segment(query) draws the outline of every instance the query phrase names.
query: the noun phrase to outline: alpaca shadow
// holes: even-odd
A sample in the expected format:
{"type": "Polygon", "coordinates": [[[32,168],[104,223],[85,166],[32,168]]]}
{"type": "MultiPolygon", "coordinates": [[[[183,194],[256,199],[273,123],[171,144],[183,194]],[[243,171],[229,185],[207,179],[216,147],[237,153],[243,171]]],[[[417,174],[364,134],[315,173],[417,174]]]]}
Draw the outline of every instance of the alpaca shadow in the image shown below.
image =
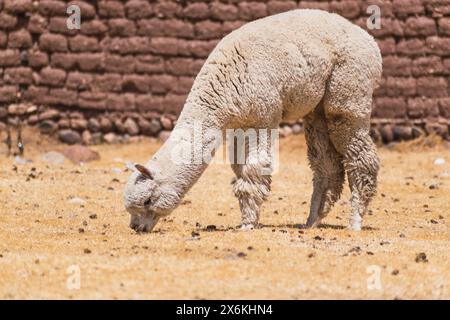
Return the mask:
{"type": "MultiPolygon", "coordinates": [[[[311,229],[306,226],[306,224],[288,224],[272,225],[262,224],[261,223],[260,228],[283,228],[309,230],[307,229],[311,229]]],[[[342,225],[336,225],[324,223],[321,223],[315,228],[322,229],[344,230],[348,228],[347,227],[342,225]]],[[[378,230],[378,229],[368,226],[364,226],[363,225],[362,230],[367,231],[369,231],[378,230]]]]}

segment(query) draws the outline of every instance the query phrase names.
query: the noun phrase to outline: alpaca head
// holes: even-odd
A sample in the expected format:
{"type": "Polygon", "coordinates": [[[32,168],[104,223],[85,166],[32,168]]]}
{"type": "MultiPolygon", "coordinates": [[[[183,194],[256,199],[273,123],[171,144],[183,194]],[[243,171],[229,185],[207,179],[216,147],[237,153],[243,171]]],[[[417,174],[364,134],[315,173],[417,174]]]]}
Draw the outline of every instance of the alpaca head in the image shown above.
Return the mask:
{"type": "Polygon", "coordinates": [[[176,206],[178,197],[175,192],[165,185],[163,181],[155,178],[155,174],[146,167],[138,164],[133,167],[133,172],[129,179],[125,189],[124,199],[126,210],[131,214],[130,227],[138,232],[150,232],[154,227],[160,218],[169,214],[176,206]]]}

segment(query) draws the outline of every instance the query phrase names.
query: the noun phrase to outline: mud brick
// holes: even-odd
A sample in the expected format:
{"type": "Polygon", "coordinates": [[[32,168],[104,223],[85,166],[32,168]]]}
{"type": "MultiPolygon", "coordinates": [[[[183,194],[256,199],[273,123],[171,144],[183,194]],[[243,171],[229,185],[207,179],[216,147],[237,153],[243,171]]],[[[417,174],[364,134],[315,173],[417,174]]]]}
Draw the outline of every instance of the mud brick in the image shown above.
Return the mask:
{"type": "MultiPolygon", "coordinates": [[[[247,23],[248,22],[237,20],[235,21],[225,21],[222,25],[222,31],[223,35],[225,35],[237,29],[243,25],[247,23]]],[[[219,41],[214,40],[210,40],[211,41],[215,41],[216,43],[219,41]]]]}
{"type": "Polygon", "coordinates": [[[440,114],[443,118],[448,119],[450,119],[450,97],[446,97],[446,98],[439,99],[439,104],[438,102],[440,114]]]}
{"type": "Polygon", "coordinates": [[[129,37],[127,38],[116,38],[112,39],[109,45],[109,51],[118,53],[117,52],[123,55],[133,53],[151,53],[151,47],[150,43],[151,41],[149,37],[129,37]]]}
{"type": "MultiPolygon", "coordinates": [[[[399,37],[404,35],[404,28],[405,22],[390,18],[382,18],[381,24],[381,28],[379,29],[368,30],[369,33],[376,37],[397,36],[399,37]]],[[[362,19],[362,23],[363,21],[362,27],[367,29],[366,24],[366,18],[362,19]]]]}
{"type": "Polygon", "coordinates": [[[6,83],[11,84],[23,84],[28,85],[32,83],[32,69],[27,67],[15,67],[13,68],[9,68],[5,69],[4,74],[4,79],[6,83]]]}
{"type": "Polygon", "coordinates": [[[139,73],[149,73],[151,74],[156,73],[160,73],[164,72],[164,61],[162,57],[160,57],[149,55],[140,55],[136,57],[135,61],[136,65],[136,71],[139,73]]]}
{"type": "Polygon", "coordinates": [[[209,41],[190,41],[189,44],[189,50],[191,54],[195,57],[200,58],[206,58],[214,48],[217,44],[217,40],[211,40],[209,41]]]}
{"type": "Polygon", "coordinates": [[[186,100],[186,96],[184,95],[169,94],[164,97],[162,102],[164,107],[164,108],[163,112],[169,114],[178,115],[181,111],[183,107],[186,100]]]}
{"type": "Polygon", "coordinates": [[[404,55],[413,56],[420,56],[425,54],[428,50],[425,44],[425,41],[421,39],[414,38],[412,39],[401,40],[398,44],[397,42],[396,49],[397,53],[404,55]]]}
{"type": "Polygon", "coordinates": [[[404,28],[404,32],[405,36],[427,36],[436,34],[437,31],[436,26],[434,19],[422,16],[418,17],[411,17],[407,19],[404,28]]]}
{"type": "Polygon", "coordinates": [[[48,30],[54,33],[59,33],[69,35],[74,35],[78,33],[78,30],[74,29],[69,29],[67,26],[67,18],[65,17],[53,17],[49,19],[48,30]]]}
{"type": "Polygon", "coordinates": [[[95,18],[96,14],[96,10],[94,6],[86,1],[70,1],[67,5],[68,8],[71,5],[76,5],[80,7],[81,14],[81,18],[84,19],[90,19],[95,18]]]}
{"type": "Polygon", "coordinates": [[[28,26],[27,28],[31,33],[36,34],[41,34],[47,31],[48,22],[46,18],[38,14],[33,14],[29,19],[28,26]]]}
{"type": "Polygon", "coordinates": [[[15,86],[0,86],[0,103],[9,103],[14,102],[16,98],[16,94],[17,90],[15,86]]]}
{"type": "Polygon", "coordinates": [[[386,119],[400,118],[404,118],[406,114],[407,105],[405,99],[400,97],[401,98],[381,97],[377,97],[375,100],[375,116],[379,118],[386,119]]]}
{"type": "Polygon", "coordinates": [[[450,56],[450,38],[444,38],[435,36],[431,36],[426,39],[426,44],[432,53],[443,56],[450,56]]]}
{"type": "Polygon", "coordinates": [[[136,28],[135,23],[131,20],[123,19],[120,18],[116,19],[112,19],[108,21],[109,30],[109,34],[112,36],[125,36],[123,37],[133,36],[136,32],[136,28]]]}
{"type": "Polygon", "coordinates": [[[32,1],[30,0],[5,0],[4,3],[4,9],[6,12],[15,14],[20,13],[26,13],[27,11],[31,11],[33,8],[32,1]]]}
{"type": "Polygon", "coordinates": [[[45,85],[56,86],[63,86],[66,78],[66,73],[64,70],[60,69],[56,69],[49,67],[45,67],[47,68],[42,69],[40,73],[40,77],[39,84],[45,85]]]}
{"type": "Polygon", "coordinates": [[[151,17],[153,14],[153,9],[151,5],[150,5],[148,1],[140,0],[131,0],[126,3],[125,8],[126,14],[128,18],[133,19],[141,19],[151,17]]]}
{"type": "Polygon", "coordinates": [[[448,84],[446,78],[442,77],[422,77],[417,79],[417,91],[419,95],[427,97],[444,97],[448,95],[448,84]]]}
{"type": "Polygon", "coordinates": [[[382,27],[383,29],[384,22],[384,18],[390,18],[394,17],[394,13],[393,8],[392,1],[380,0],[373,0],[369,1],[362,1],[360,2],[361,6],[361,13],[365,15],[367,17],[373,13],[371,12],[367,12],[368,7],[374,5],[378,6],[380,9],[380,11],[382,19],[382,27]]]}
{"type": "Polygon", "coordinates": [[[237,7],[231,4],[226,4],[218,2],[213,2],[210,7],[211,18],[215,20],[224,21],[229,21],[236,20],[238,17],[238,11],[237,7]]]}
{"type": "Polygon", "coordinates": [[[97,38],[93,37],[89,37],[82,35],[78,35],[74,37],[69,39],[69,47],[72,52],[92,52],[99,51],[100,47],[97,38]]]}
{"type": "Polygon", "coordinates": [[[393,6],[394,12],[397,16],[402,17],[408,15],[423,14],[425,9],[421,0],[394,0],[393,2],[393,6]]]}
{"type": "Polygon", "coordinates": [[[105,66],[105,57],[103,53],[80,53],[77,58],[77,62],[78,66],[81,71],[100,71],[104,70],[105,66]]]}
{"type": "Polygon", "coordinates": [[[387,94],[387,79],[386,77],[382,77],[380,80],[378,88],[374,90],[374,96],[378,97],[381,96],[386,96],[387,94]]]}
{"type": "MultiPolygon", "coordinates": [[[[150,51],[154,54],[167,55],[174,55],[172,56],[178,55],[180,51],[182,51],[181,47],[185,44],[180,39],[172,38],[160,37],[156,37],[152,39],[150,47],[150,51]]],[[[184,48],[186,52],[189,48],[185,45],[184,48]]]]}
{"type": "Polygon", "coordinates": [[[267,16],[267,7],[265,3],[253,2],[240,2],[238,5],[238,10],[239,18],[243,20],[249,21],[253,20],[267,16]]]}
{"type": "Polygon", "coordinates": [[[16,26],[17,22],[17,17],[12,15],[7,14],[2,12],[0,12],[0,30],[8,30],[12,29],[16,26]]]}
{"type": "Polygon", "coordinates": [[[125,10],[124,6],[121,2],[117,1],[99,1],[98,4],[98,12],[101,17],[113,18],[118,17],[124,17],[125,15],[125,10]]]}
{"type": "Polygon", "coordinates": [[[195,20],[202,20],[208,18],[210,14],[209,10],[209,6],[205,3],[197,2],[195,3],[191,3],[186,6],[183,10],[182,15],[187,18],[195,20]]]}
{"type": "Polygon", "coordinates": [[[66,14],[66,4],[62,1],[46,0],[43,0],[39,1],[38,11],[43,15],[50,16],[65,16],[66,14]]]}
{"type": "Polygon", "coordinates": [[[386,38],[384,39],[377,39],[377,42],[380,48],[380,50],[383,56],[386,55],[394,54],[396,51],[396,42],[394,38],[386,38]]]}
{"type": "Polygon", "coordinates": [[[194,34],[194,29],[193,25],[187,22],[179,20],[162,20],[153,18],[155,19],[142,20],[138,21],[138,29],[137,34],[144,36],[151,36],[155,37],[162,36],[174,37],[185,38],[193,38],[194,34]]]}
{"type": "Polygon", "coordinates": [[[28,55],[28,63],[31,67],[36,68],[42,67],[48,65],[49,63],[49,58],[46,52],[35,51],[33,52],[29,52],[28,55]]]}
{"type": "Polygon", "coordinates": [[[163,1],[156,3],[154,7],[154,14],[159,18],[174,18],[181,15],[182,11],[182,10],[181,6],[174,2],[168,1],[163,1]]]}
{"type": "Polygon", "coordinates": [[[124,75],[123,80],[122,87],[124,91],[131,92],[143,92],[145,93],[150,92],[150,79],[148,76],[144,75],[124,75]]]}
{"type": "Polygon", "coordinates": [[[359,3],[355,1],[349,0],[345,0],[343,1],[332,1],[330,4],[330,11],[333,12],[337,13],[349,19],[358,17],[360,13],[360,10],[359,3]]]}
{"type": "Polygon", "coordinates": [[[431,13],[433,17],[441,17],[445,15],[450,15],[450,4],[448,0],[427,0],[425,5],[426,9],[427,12],[431,13]]]}
{"type": "Polygon", "coordinates": [[[407,78],[399,77],[388,77],[386,83],[386,92],[388,96],[398,97],[399,96],[414,96],[416,93],[416,79],[411,77],[407,78]]]}
{"type": "Polygon", "coordinates": [[[108,28],[106,24],[101,21],[97,20],[90,20],[92,21],[82,22],[81,25],[81,30],[80,28],[81,33],[85,34],[86,35],[102,35],[108,31],[108,28]]]}
{"type": "Polygon", "coordinates": [[[133,57],[132,56],[128,56],[124,57],[116,55],[106,55],[105,62],[105,69],[107,72],[118,73],[130,73],[134,72],[135,68],[135,62],[133,57]]]}
{"type": "Polygon", "coordinates": [[[77,93],[78,92],[69,90],[62,88],[51,88],[49,92],[49,93],[44,100],[47,104],[54,105],[69,106],[73,106],[77,105],[77,93]]]}
{"type": "Polygon", "coordinates": [[[50,61],[51,59],[50,65],[53,67],[57,68],[61,68],[67,70],[73,69],[77,64],[77,57],[75,54],[67,53],[52,53],[50,61]]]}
{"type": "Polygon", "coordinates": [[[177,94],[188,94],[190,91],[192,87],[194,80],[194,78],[192,77],[187,77],[181,76],[183,77],[179,77],[176,83],[176,85],[173,89],[172,91],[177,94]]]}
{"type": "Polygon", "coordinates": [[[31,47],[32,43],[32,39],[30,34],[27,30],[23,29],[20,29],[20,30],[13,32],[10,33],[8,39],[8,47],[11,48],[27,48],[31,47]]]}
{"type": "Polygon", "coordinates": [[[444,72],[442,73],[446,74],[450,74],[450,58],[446,59],[443,60],[444,72]]]}
{"type": "Polygon", "coordinates": [[[428,56],[426,57],[420,57],[416,59],[413,61],[412,70],[412,74],[415,76],[420,76],[429,75],[440,74],[444,73],[444,67],[442,63],[441,58],[436,56],[428,56]]]}
{"type": "Polygon", "coordinates": [[[197,60],[186,58],[174,58],[166,60],[166,72],[172,75],[181,76],[195,76],[199,72],[204,61],[199,59],[197,60]]]}
{"type": "Polygon", "coordinates": [[[105,93],[97,92],[83,91],[79,93],[78,98],[78,106],[81,108],[88,109],[101,110],[105,110],[106,104],[107,94],[105,93]]]}
{"type": "Polygon", "coordinates": [[[326,11],[330,11],[330,7],[328,2],[307,1],[306,1],[301,1],[298,6],[301,9],[318,9],[326,11]]]}
{"type": "Polygon", "coordinates": [[[163,94],[169,92],[173,86],[177,83],[177,78],[173,76],[165,75],[155,75],[150,77],[149,82],[151,88],[151,92],[157,94],[163,94]]]}
{"type": "Polygon", "coordinates": [[[154,96],[150,94],[147,94],[143,95],[136,95],[136,108],[139,112],[152,111],[159,113],[160,113],[164,112],[165,108],[164,103],[164,97],[162,96],[154,96]]]}
{"type": "Polygon", "coordinates": [[[195,24],[195,32],[196,38],[202,40],[217,39],[222,37],[223,30],[221,24],[216,22],[213,22],[208,20],[206,21],[199,22],[195,24]]]}
{"type": "Polygon", "coordinates": [[[412,119],[416,119],[425,117],[430,116],[438,116],[439,114],[438,102],[434,99],[412,98],[408,99],[407,111],[408,117],[412,119]]]}
{"type": "Polygon", "coordinates": [[[1,31],[0,32],[0,48],[4,48],[6,46],[7,40],[7,34],[5,32],[1,31]]]}
{"type": "Polygon", "coordinates": [[[49,90],[47,87],[43,87],[31,85],[24,91],[23,98],[28,101],[32,101],[38,104],[43,104],[44,97],[45,98],[48,94],[49,90]]]}
{"type": "Polygon", "coordinates": [[[68,50],[67,39],[62,35],[45,33],[47,34],[42,34],[39,39],[39,47],[42,51],[57,52],[65,52],[68,50]]]}
{"type": "Polygon", "coordinates": [[[70,72],[67,77],[66,83],[66,87],[70,89],[81,90],[85,90],[90,88],[92,83],[93,83],[93,77],[91,74],[87,73],[74,72],[70,72]]]}
{"type": "Polygon", "coordinates": [[[411,74],[411,69],[412,61],[411,59],[407,57],[388,56],[383,58],[383,69],[384,75],[389,76],[410,76],[411,74]]]}
{"type": "Polygon", "coordinates": [[[291,10],[296,9],[297,5],[295,1],[270,1],[267,3],[267,7],[268,15],[271,15],[291,10]]]}
{"type": "Polygon", "coordinates": [[[0,50],[0,67],[11,66],[15,66],[20,65],[21,60],[20,59],[20,52],[17,50],[8,49],[6,50],[0,50]]]}
{"type": "Polygon", "coordinates": [[[105,106],[107,110],[115,110],[120,111],[133,110],[136,108],[135,99],[135,95],[130,93],[124,93],[126,94],[121,93],[123,94],[108,94],[105,106]]]}
{"type": "Polygon", "coordinates": [[[450,18],[441,18],[440,20],[439,18],[438,24],[439,32],[443,35],[445,35],[450,36],[450,18]]]}
{"type": "Polygon", "coordinates": [[[96,75],[94,76],[94,80],[92,83],[92,90],[94,91],[107,92],[118,92],[122,90],[122,76],[119,74],[106,74],[102,75],[96,75]]]}

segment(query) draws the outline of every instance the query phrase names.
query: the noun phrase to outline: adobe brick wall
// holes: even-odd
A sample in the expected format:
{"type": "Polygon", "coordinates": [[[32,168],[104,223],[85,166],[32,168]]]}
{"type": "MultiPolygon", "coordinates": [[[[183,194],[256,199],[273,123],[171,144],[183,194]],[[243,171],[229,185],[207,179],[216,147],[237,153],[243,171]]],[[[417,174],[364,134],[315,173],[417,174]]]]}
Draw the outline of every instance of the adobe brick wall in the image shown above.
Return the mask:
{"type": "Polygon", "coordinates": [[[408,139],[423,132],[436,132],[448,138],[450,110],[450,0],[287,1],[263,0],[243,1],[231,0],[99,1],[69,1],[81,7],[81,30],[69,30],[66,26],[68,1],[46,0],[0,0],[0,131],[10,116],[24,112],[16,102],[30,102],[38,107],[37,112],[22,117],[30,124],[39,126],[43,132],[51,133],[61,129],[75,140],[83,138],[99,141],[103,133],[159,135],[162,130],[170,130],[197,73],[211,50],[224,35],[251,20],[296,8],[318,8],[340,14],[366,29],[367,7],[373,3],[381,7],[381,30],[367,30],[378,40],[384,59],[384,74],[382,84],[375,94],[373,113],[373,137],[388,142],[395,139],[408,139]]]}

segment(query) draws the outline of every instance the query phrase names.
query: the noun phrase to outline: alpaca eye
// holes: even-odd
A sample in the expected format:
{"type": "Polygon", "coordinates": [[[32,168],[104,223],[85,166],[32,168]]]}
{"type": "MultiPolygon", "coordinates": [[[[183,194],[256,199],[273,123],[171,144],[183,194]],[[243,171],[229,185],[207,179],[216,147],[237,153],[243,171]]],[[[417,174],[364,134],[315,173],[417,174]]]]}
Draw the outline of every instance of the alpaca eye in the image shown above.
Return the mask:
{"type": "Polygon", "coordinates": [[[144,202],[144,206],[147,206],[151,204],[151,198],[148,199],[144,202]]]}

